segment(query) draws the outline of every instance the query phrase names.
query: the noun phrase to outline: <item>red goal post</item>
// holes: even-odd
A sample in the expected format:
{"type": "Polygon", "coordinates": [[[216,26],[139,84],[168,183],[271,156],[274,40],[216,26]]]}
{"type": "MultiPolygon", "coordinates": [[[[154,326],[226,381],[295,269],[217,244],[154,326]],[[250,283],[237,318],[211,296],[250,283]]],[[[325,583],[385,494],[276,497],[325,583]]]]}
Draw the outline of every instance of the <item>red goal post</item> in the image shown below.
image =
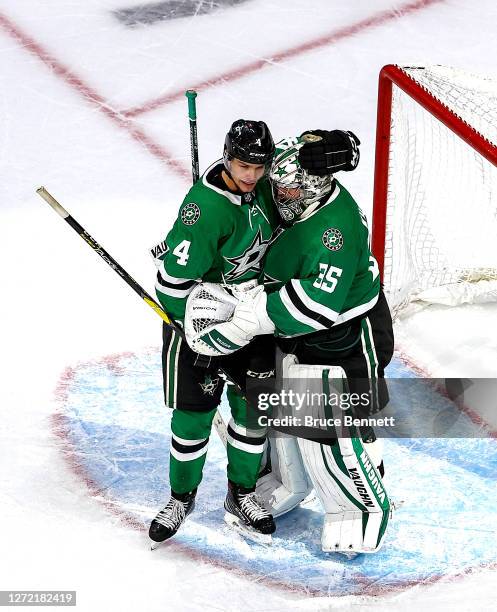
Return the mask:
{"type": "MultiPolygon", "coordinates": [[[[444,100],[444,94],[447,90],[446,83],[450,81],[451,73],[440,78],[446,88],[440,88],[441,94],[435,86],[435,94],[427,81],[416,77],[432,69],[435,75],[434,80],[436,84],[436,69],[444,67],[402,67],[395,65],[385,65],[379,76],[374,187],[372,245],[373,252],[378,262],[381,277],[387,284],[388,280],[384,277],[387,228],[387,215],[389,203],[389,190],[395,189],[391,184],[392,127],[395,122],[392,103],[394,86],[428,113],[432,118],[445,126],[452,133],[466,143],[483,158],[497,168],[497,139],[492,135],[493,143],[486,134],[480,132],[469,120],[474,100],[460,102],[467,105],[469,114],[461,113],[459,108],[451,108],[452,104],[450,96],[444,100]]],[[[409,126],[409,143],[405,146],[410,148],[417,129],[409,126]]],[[[419,164],[420,153],[416,151],[413,163],[419,164]]],[[[497,99],[491,94],[489,104],[495,105],[497,99]]],[[[407,236],[407,240],[416,240],[416,236],[407,236]]],[[[491,81],[483,78],[484,86],[491,81]]],[[[439,158],[444,156],[443,150],[438,153],[439,158]]],[[[424,189],[426,184],[422,183],[418,190],[424,189]]],[[[469,81],[468,92],[472,89],[469,81]]],[[[456,75],[465,73],[454,71],[456,75]]],[[[428,202],[425,206],[434,206],[428,202]]],[[[451,72],[455,69],[445,69],[451,72]]],[[[432,157],[429,163],[433,164],[432,157]]],[[[445,259],[443,265],[446,267],[445,259]]]]}

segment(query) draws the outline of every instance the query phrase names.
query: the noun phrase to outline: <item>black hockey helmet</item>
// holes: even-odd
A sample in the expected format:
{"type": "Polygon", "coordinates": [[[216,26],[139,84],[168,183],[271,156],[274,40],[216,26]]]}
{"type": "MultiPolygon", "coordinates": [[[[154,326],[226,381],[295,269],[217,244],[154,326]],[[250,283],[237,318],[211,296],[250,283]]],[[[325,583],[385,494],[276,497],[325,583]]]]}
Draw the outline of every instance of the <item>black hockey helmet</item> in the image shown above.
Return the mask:
{"type": "Polygon", "coordinates": [[[223,156],[225,166],[229,171],[229,162],[234,158],[247,163],[254,164],[262,164],[269,165],[272,160],[274,152],[274,142],[269,129],[265,122],[240,119],[233,123],[229,131],[226,135],[223,156]]]}

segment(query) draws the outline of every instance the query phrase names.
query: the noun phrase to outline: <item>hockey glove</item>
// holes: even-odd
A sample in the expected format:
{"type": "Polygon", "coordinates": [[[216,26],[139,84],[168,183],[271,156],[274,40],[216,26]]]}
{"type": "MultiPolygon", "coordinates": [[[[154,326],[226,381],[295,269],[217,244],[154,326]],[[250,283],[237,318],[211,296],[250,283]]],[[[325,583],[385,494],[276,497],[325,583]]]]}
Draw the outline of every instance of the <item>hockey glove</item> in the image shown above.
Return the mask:
{"type": "Polygon", "coordinates": [[[197,353],[210,356],[221,356],[228,355],[246,346],[255,335],[262,333],[270,333],[274,327],[269,331],[260,331],[267,328],[267,315],[265,309],[266,296],[262,286],[247,287],[235,289],[231,292],[220,285],[211,283],[202,283],[192,291],[187,301],[185,316],[185,334],[188,345],[197,353]]]}
{"type": "Polygon", "coordinates": [[[304,132],[301,137],[305,142],[299,152],[299,161],[302,168],[308,171],[310,175],[326,176],[342,170],[347,171],[353,170],[358,166],[360,155],[359,149],[360,141],[351,131],[333,130],[334,131],[317,130],[304,132]]]}
{"type": "Polygon", "coordinates": [[[236,306],[233,315],[232,322],[240,328],[247,330],[252,336],[266,334],[272,334],[275,329],[274,324],[268,315],[266,309],[267,295],[261,285],[255,289],[245,292],[236,306]]]}

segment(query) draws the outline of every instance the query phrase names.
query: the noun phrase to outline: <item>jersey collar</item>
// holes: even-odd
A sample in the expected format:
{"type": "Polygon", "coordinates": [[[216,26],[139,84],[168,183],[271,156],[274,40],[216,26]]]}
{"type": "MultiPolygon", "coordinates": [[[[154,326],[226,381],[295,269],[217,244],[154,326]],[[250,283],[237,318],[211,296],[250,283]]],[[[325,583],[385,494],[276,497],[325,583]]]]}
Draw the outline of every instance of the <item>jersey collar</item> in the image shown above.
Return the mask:
{"type": "Polygon", "coordinates": [[[207,177],[209,173],[215,166],[223,163],[221,159],[216,161],[209,166],[202,176],[202,183],[207,187],[221,195],[227,198],[229,201],[238,206],[242,206],[242,196],[233,193],[227,189],[221,189],[212,184],[207,181],[207,177]]]}
{"type": "Polygon", "coordinates": [[[335,188],[330,195],[324,202],[318,201],[309,206],[304,212],[299,220],[295,221],[293,225],[305,221],[321,210],[323,208],[334,201],[340,193],[340,188],[338,184],[339,183],[335,183],[335,188]]]}

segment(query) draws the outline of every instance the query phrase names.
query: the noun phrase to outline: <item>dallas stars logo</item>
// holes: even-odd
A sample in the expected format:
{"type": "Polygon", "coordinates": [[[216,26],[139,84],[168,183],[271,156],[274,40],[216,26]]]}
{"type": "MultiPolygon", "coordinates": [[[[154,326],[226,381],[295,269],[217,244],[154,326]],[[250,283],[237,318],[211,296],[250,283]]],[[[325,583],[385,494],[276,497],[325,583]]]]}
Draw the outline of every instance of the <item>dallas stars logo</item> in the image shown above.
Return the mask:
{"type": "Polygon", "coordinates": [[[186,205],[183,209],[181,213],[181,217],[182,221],[185,225],[190,226],[196,223],[199,218],[201,213],[200,209],[196,203],[191,202],[186,205]]]}
{"type": "Polygon", "coordinates": [[[336,228],[328,228],[324,233],[322,237],[322,242],[324,246],[328,249],[332,251],[337,251],[341,249],[344,241],[342,233],[336,228]]]}
{"type": "Polygon", "coordinates": [[[234,267],[225,275],[226,280],[234,280],[241,277],[250,271],[259,273],[261,269],[261,263],[268,245],[268,241],[264,240],[262,236],[261,228],[259,228],[250,246],[239,256],[230,258],[225,257],[223,258],[234,267]]]}
{"type": "Polygon", "coordinates": [[[199,385],[203,391],[204,395],[208,395],[213,396],[219,382],[219,378],[212,378],[208,375],[206,375],[203,383],[199,383],[199,385]]]}
{"type": "Polygon", "coordinates": [[[282,283],[282,281],[278,279],[271,276],[264,271],[263,274],[263,279],[262,284],[267,285],[277,283],[282,283]]]}

